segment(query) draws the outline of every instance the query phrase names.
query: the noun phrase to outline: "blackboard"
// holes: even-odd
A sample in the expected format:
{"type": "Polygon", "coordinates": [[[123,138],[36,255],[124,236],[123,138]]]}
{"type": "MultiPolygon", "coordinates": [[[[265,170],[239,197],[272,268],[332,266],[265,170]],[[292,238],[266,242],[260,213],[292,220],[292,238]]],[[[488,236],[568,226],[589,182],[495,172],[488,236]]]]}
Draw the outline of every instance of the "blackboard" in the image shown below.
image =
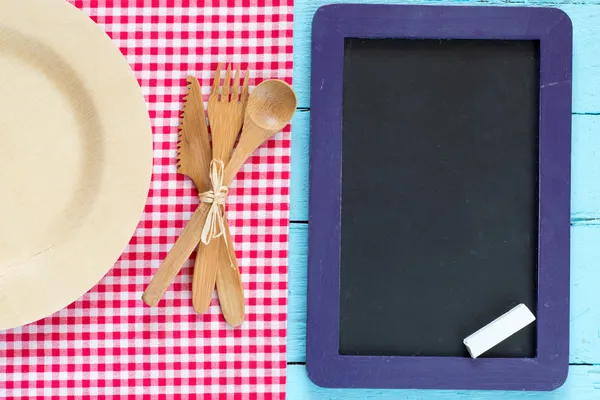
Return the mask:
{"type": "Polygon", "coordinates": [[[568,372],[569,322],[571,86],[572,26],[566,13],[552,8],[357,5],[347,4],[320,7],[313,21],[311,85],[311,123],[307,327],[307,371],[312,382],[327,387],[551,390],[563,384],[568,372]],[[475,359],[470,357],[462,340],[521,302],[534,313],[537,321],[475,359]]]}
{"type": "MultiPolygon", "coordinates": [[[[533,311],[536,307],[538,193],[539,41],[373,39],[347,38],[345,42],[343,88],[340,331],[340,353],[366,355],[468,356],[463,339],[518,304],[523,302],[533,311]]],[[[483,355],[489,357],[535,357],[535,326],[531,325],[483,355]]]]}

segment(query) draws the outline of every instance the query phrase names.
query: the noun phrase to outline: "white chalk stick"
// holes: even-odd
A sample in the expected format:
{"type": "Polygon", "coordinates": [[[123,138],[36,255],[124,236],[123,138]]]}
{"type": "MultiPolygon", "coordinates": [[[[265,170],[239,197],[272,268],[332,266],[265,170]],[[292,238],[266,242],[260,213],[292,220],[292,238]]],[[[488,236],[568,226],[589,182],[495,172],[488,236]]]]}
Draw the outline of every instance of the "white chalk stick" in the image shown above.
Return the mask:
{"type": "Polygon", "coordinates": [[[463,342],[467,348],[472,358],[476,358],[483,353],[509,337],[525,327],[535,320],[535,316],[531,312],[524,304],[520,304],[469,336],[465,338],[463,342]]]}

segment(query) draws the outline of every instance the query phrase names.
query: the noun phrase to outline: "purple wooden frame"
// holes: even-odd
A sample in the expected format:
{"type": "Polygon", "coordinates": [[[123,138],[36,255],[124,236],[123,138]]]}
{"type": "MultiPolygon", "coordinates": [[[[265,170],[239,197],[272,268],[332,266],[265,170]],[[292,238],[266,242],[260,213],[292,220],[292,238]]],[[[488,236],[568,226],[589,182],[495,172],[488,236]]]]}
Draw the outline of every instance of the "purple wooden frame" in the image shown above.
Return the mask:
{"type": "Polygon", "coordinates": [[[331,387],[542,390],[552,390],[562,385],[568,373],[569,322],[570,212],[571,105],[572,25],[568,16],[556,8],[380,5],[358,5],[344,4],[324,6],[317,11],[313,21],[312,48],[311,151],[308,280],[307,368],[310,379],[320,386],[331,387]],[[486,358],[476,359],[453,357],[352,356],[339,354],[340,263],[343,57],[345,37],[376,38],[475,39],[540,40],[539,201],[537,334],[537,352],[535,358],[486,358]]]}

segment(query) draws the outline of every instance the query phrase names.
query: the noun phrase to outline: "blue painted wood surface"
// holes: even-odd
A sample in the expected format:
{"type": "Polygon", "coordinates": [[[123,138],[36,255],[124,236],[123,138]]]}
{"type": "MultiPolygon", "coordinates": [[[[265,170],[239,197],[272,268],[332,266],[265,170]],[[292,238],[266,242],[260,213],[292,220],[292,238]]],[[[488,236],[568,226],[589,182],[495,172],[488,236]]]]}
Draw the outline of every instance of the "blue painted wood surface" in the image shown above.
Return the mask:
{"type": "MultiPolygon", "coordinates": [[[[510,399],[519,400],[600,400],[600,0],[584,0],[550,1],[538,0],[478,1],[466,0],[426,2],[417,0],[403,2],[413,4],[434,4],[514,6],[518,5],[558,7],[566,11],[574,23],[573,114],[572,228],[570,372],[566,384],[557,391],[544,393],[394,390],[356,390],[322,389],[310,382],[305,371],[305,350],[307,247],[309,131],[310,111],[310,36],[312,16],[320,5],[335,3],[364,3],[368,1],[336,0],[297,0],[294,8],[295,22],[295,47],[294,86],[298,94],[299,109],[293,121],[292,138],[292,171],[288,325],[288,399],[351,400],[355,399],[460,400],[510,399]]],[[[387,0],[367,2],[388,3],[398,2],[387,0]]]]}

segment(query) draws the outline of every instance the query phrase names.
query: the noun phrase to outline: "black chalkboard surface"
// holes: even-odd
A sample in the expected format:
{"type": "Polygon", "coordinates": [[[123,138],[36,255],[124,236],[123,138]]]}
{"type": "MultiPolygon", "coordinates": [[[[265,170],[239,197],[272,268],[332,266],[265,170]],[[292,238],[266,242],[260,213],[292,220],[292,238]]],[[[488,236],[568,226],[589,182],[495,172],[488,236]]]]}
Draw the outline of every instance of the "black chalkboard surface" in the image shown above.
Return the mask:
{"type": "MultiPolygon", "coordinates": [[[[536,307],[538,193],[539,46],[537,41],[363,39],[347,38],[345,44],[343,88],[340,327],[339,350],[341,354],[382,355],[468,356],[463,339],[519,303],[524,303],[533,311],[536,307]]],[[[531,325],[486,353],[485,357],[534,357],[536,344],[535,325],[531,325]]]]}
{"type": "Polygon", "coordinates": [[[334,4],[319,8],[313,19],[311,81],[311,118],[306,365],[309,379],[323,387],[539,390],[553,390],[565,382],[569,366],[569,289],[572,24],[562,10],[545,8],[334,4]],[[463,340],[523,302],[536,319],[514,335],[511,328],[499,328],[509,336],[489,341],[482,352],[469,352],[463,340]]]}

